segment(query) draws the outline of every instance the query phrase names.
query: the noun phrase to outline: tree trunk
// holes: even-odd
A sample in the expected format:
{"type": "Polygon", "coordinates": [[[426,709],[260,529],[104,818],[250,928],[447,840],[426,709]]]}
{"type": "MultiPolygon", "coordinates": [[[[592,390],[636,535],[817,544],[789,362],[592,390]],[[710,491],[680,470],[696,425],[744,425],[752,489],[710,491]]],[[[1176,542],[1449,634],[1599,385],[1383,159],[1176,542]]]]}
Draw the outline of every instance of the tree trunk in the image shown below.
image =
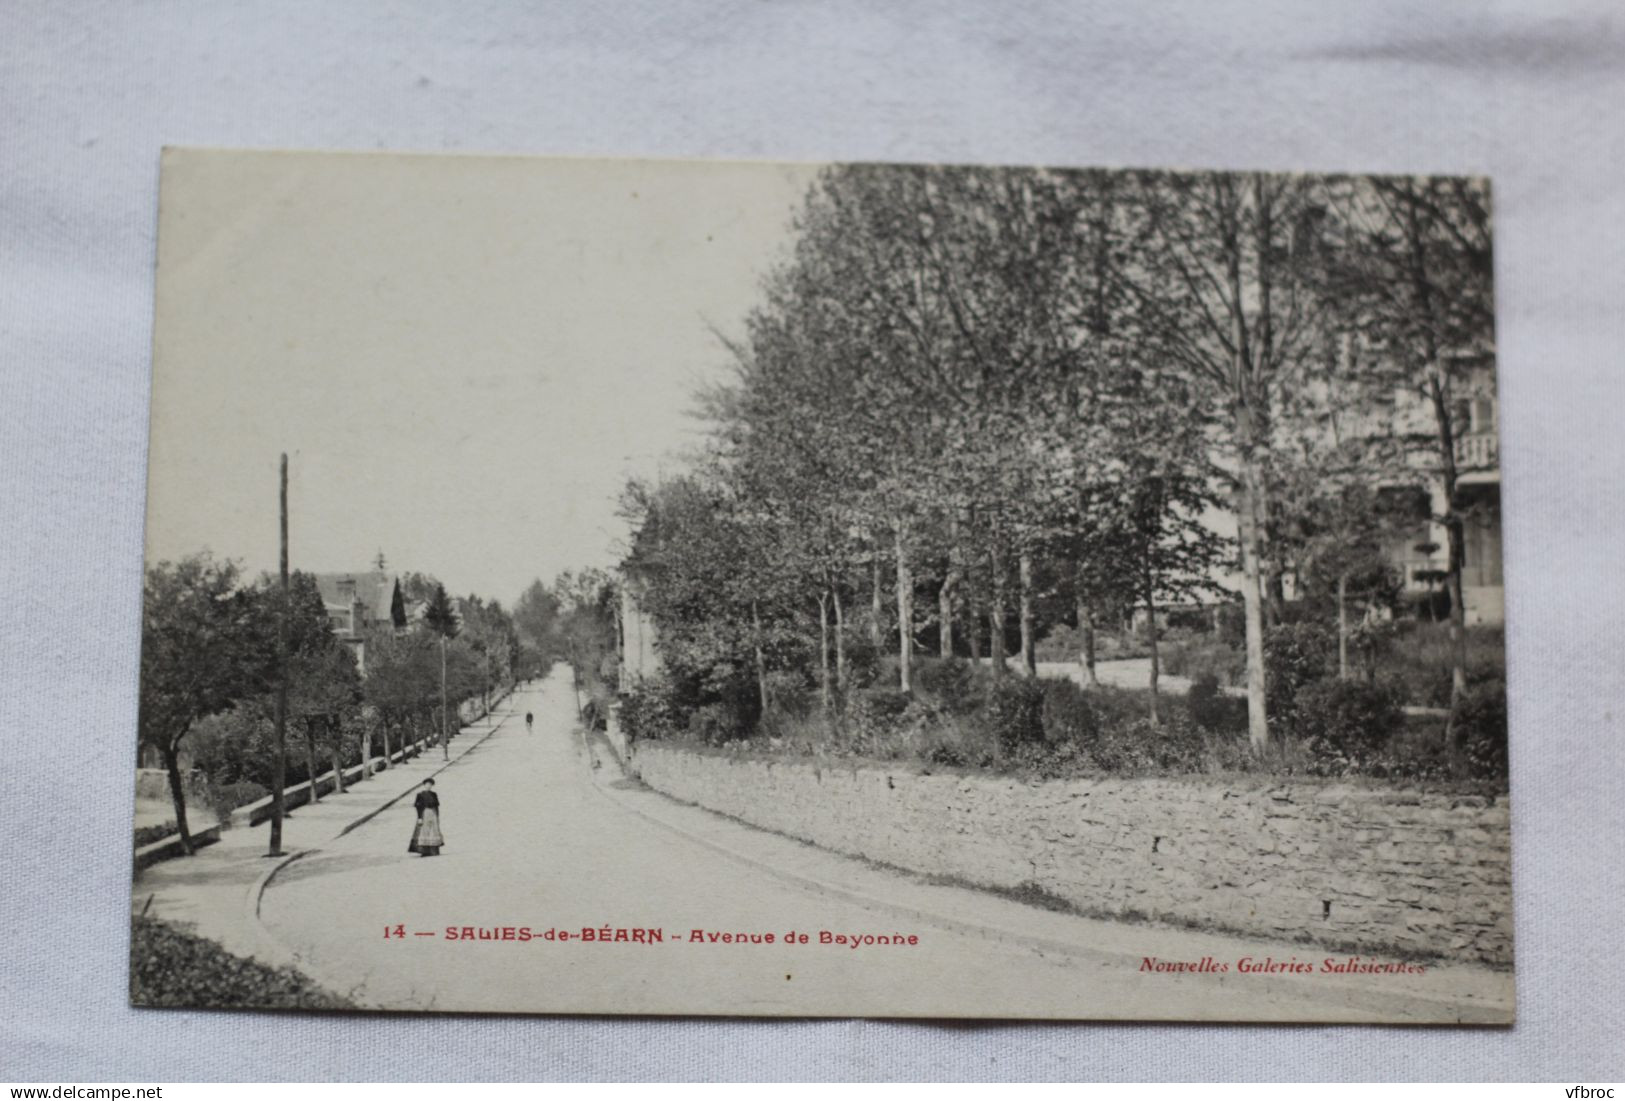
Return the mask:
{"type": "Polygon", "coordinates": [[[312,720],[307,718],[306,725],[307,768],[310,790],[310,801],[314,803],[319,802],[320,796],[317,779],[318,775],[318,763],[316,741],[312,725],[312,720]]]}
{"type": "Polygon", "coordinates": [[[1157,606],[1155,596],[1155,579],[1153,570],[1148,563],[1145,572],[1145,605],[1148,615],[1149,673],[1149,691],[1150,719],[1154,725],[1160,724],[1159,701],[1160,655],[1159,643],[1160,631],[1157,622],[1157,606]]]}
{"type": "MultiPolygon", "coordinates": [[[[1429,388],[1434,412],[1446,511],[1443,522],[1447,532],[1447,564],[1445,584],[1449,600],[1449,632],[1452,667],[1452,714],[1466,690],[1466,646],[1463,571],[1465,563],[1465,533],[1458,495],[1459,489],[1454,450],[1455,432],[1449,407],[1449,400],[1443,366],[1434,362],[1429,388]]],[[[1437,357],[1430,344],[1430,355],[1437,357]]]]}
{"type": "Polygon", "coordinates": [[[1337,589],[1337,604],[1339,651],[1339,680],[1349,679],[1349,631],[1347,615],[1347,572],[1339,573],[1337,589]]]}
{"type": "Polygon", "coordinates": [[[372,734],[370,728],[364,728],[362,733],[361,754],[361,779],[370,779],[373,773],[372,734]]]}
{"type": "MultiPolygon", "coordinates": [[[[1285,597],[1284,590],[1284,573],[1278,563],[1272,563],[1267,571],[1265,589],[1265,608],[1267,625],[1272,627],[1281,625],[1284,620],[1285,597]]],[[[1264,521],[1260,518],[1261,529],[1264,521]]]]}
{"type": "Polygon", "coordinates": [[[869,629],[871,642],[877,656],[883,652],[883,621],[882,572],[879,544],[876,540],[873,545],[872,566],[872,597],[869,629]]]}
{"type": "MultiPolygon", "coordinates": [[[[1234,342],[1244,371],[1235,376],[1244,385],[1241,395],[1249,416],[1249,453],[1264,442],[1258,430],[1266,423],[1253,415],[1267,416],[1267,407],[1253,407],[1254,392],[1245,381],[1254,368],[1252,353],[1256,349],[1256,362],[1262,370],[1269,371],[1274,350],[1273,311],[1273,259],[1276,247],[1274,232],[1274,198],[1262,173],[1253,173],[1250,180],[1254,204],[1254,280],[1256,292],[1256,312],[1252,333],[1248,333],[1240,294],[1233,299],[1233,324],[1242,334],[1234,342]]],[[[1270,525],[1269,486],[1257,468],[1251,494],[1258,554],[1263,558],[1266,623],[1272,627],[1282,624],[1285,600],[1283,564],[1277,554],[1270,525]]],[[[1240,242],[1233,255],[1240,260],[1240,242]]]]}
{"type": "Polygon", "coordinates": [[[762,628],[758,603],[753,599],[751,606],[753,633],[753,645],[754,665],[759,694],[759,704],[763,715],[767,712],[770,703],[766,677],[765,653],[762,644],[762,628]]]}
{"type": "Polygon", "coordinates": [[[1263,638],[1263,599],[1256,511],[1254,511],[1255,488],[1260,478],[1256,460],[1249,450],[1243,457],[1243,480],[1237,511],[1243,569],[1241,582],[1244,610],[1249,741],[1254,752],[1262,752],[1269,744],[1263,638]]]}
{"type": "Polygon", "coordinates": [[[959,525],[957,513],[950,516],[950,543],[948,555],[948,569],[939,593],[939,653],[944,660],[954,657],[954,597],[962,576],[962,557],[959,545],[959,525]]]}
{"type": "Polygon", "coordinates": [[[821,713],[827,717],[830,711],[832,694],[831,675],[831,652],[829,595],[826,591],[820,593],[818,599],[820,626],[820,693],[821,713]]]}
{"type": "Polygon", "coordinates": [[[833,604],[835,629],[834,636],[835,658],[835,685],[838,692],[845,693],[847,680],[845,643],[845,630],[844,611],[838,587],[831,587],[831,595],[833,604]]]}
{"type": "Polygon", "coordinates": [[[905,531],[903,523],[899,520],[894,530],[896,562],[896,591],[899,637],[899,689],[906,693],[912,690],[913,614],[912,593],[913,582],[905,545],[905,531]]]}
{"type": "Polygon", "coordinates": [[[345,794],[346,790],[343,777],[343,769],[340,748],[336,742],[330,747],[333,766],[333,770],[335,781],[335,793],[341,795],[345,794]]]}
{"type": "Polygon", "coordinates": [[[972,575],[968,571],[960,583],[966,592],[963,601],[966,612],[966,633],[970,656],[973,663],[980,664],[982,657],[981,635],[983,627],[981,602],[977,596],[972,575]]]}
{"type": "Polygon", "coordinates": [[[383,743],[383,765],[380,771],[387,771],[392,765],[392,753],[389,732],[389,722],[387,718],[381,718],[381,732],[383,743]]]}
{"type": "Polygon", "coordinates": [[[1407,204],[1406,232],[1412,281],[1422,325],[1423,350],[1428,374],[1426,388],[1433,408],[1446,509],[1444,521],[1449,541],[1446,584],[1450,597],[1450,633],[1452,664],[1451,719],[1446,728],[1446,739],[1453,739],[1455,711],[1466,690],[1466,646],[1462,572],[1465,562],[1464,533],[1458,497],[1455,433],[1450,406],[1450,381],[1440,355],[1433,290],[1427,264],[1426,245],[1416,202],[1407,204]]]}
{"type": "Polygon", "coordinates": [[[1080,638],[1080,661],[1084,675],[1085,684],[1089,687],[1099,687],[1096,665],[1096,645],[1093,609],[1088,599],[1081,595],[1076,598],[1076,610],[1078,630],[1080,638]]]}
{"type": "Polygon", "coordinates": [[[194,850],[187,818],[183,782],[179,766],[178,753],[178,745],[167,745],[159,747],[168,777],[177,828],[184,852],[188,855],[192,855],[194,850]]]}
{"type": "Polygon", "coordinates": [[[1024,547],[1020,553],[1018,563],[1020,592],[1019,597],[1019,608],[1022,664],[1028,676],[1036,676],[1035,627],[1033,588],[1033,558],[1031,552],[1024,547]]]}
{"type": "Polygon", "coordinates": [[[1005,632],[1006,609],[1005,604],[1005,583],[1002,554],[995,538],[991,555],[992,577],[992,587],[988,618],[990,635],[989,647],[993,676],[1003,676],[1008,671],[1005,632]]]}

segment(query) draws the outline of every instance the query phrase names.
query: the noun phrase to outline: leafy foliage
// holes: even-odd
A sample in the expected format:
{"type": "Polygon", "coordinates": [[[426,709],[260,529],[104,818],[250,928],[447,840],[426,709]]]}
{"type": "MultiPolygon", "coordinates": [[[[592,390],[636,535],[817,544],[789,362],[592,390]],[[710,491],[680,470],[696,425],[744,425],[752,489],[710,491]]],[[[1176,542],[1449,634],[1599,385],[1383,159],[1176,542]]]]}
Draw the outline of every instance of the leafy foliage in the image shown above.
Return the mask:
{"type": "Polygon", "coordinates": [[[1508,775],[1508,733],[1506,691],[1504,681],[1485,681],[1474,686],[1455,715],[1455,734],[1466,760],[1469,775],[1477,779],[1505,780],[1508,775]]]}
{"type": "MultiPolygon", "coordinates": [[[[336,637],[314,577],[297,571],[290,575],[285,604],[279,581],[267,576],[245,585],[235,565],[202,555],[148,568],[145,587],[139,738],[159,751],[170,774],[178,830],[189,837],[179,765],[183,740],[215,792],[216,810],[226,811],[275,784],[276,750],[272,699],[279,680],[278,635],[285,635],[288,657],[287,729],[306,751],[289,753],[283,781],[299,783],[329,768],[342,769],[360,760],[364,737],[403,728],[438,710],[440,665],[433,634],[424,628],[405,630],[396,625],[373,632],[365,641],[369,675],[363,679],[353,651],[336,637]]],[[[468,639],[454,638],[447,647],[448,693],[453,704],[481,695],[513,676],[514,627],[500,604],[470,597],[468,639]]],[[[421,575],[409,575],[410,585],[433,596],[429,619],[439,619],[452,605],[441,584],[421,575]]]]}
{"type": "Polygon", "coordinates": [[[1403,716],[1392,692],[1384,686],[1330,677],[1303,685],[1297,692],[1294,709],[1296,732],[1323,771],[1337,775],[1365,770],[1388,750],[1393,737],[1403,724],[1403,716]]]}
{"type": "Polygon", "coordinates": [[[461,622],[444,586],[436,582],[424,611],[424,623],[432,631],[448,639],[457,637],[462,628],[461,622]]]}
{"type": "Polygon", "coordinates": [[[273,968],[229,953],[211,941],[153,918],[135,917],[131,928],[130,1000],[133,1005],[159,1007],[330,1010],[355,1008],[351,1002],[325,991],[298,972],[285,968],[273,968]]]}
{"type": "Polygon", "coordinates": [[[984,706],[985,721],[988,729],[1004,752],[1012,752],[1019,746],[1043,742],[1045,735],[1044,716],[1046,696],[1045,687],[1039,680],[1027,678],[1000,678],[991,684],[984,706]]]}
{"type": "Polygon", "coordinates": [[[1269,715],[1290,731],[1298,729],[1301,712],[1297,696],[1303,687],[1332,673],[1335,641],[1329,628],[1317,623],[1294,623],[1273,628],[1265,635],[1265,663],[1269,715]]]}
{"type": "Polygon", "coordinates": [[[1069,680],[1056,680],[1045,684],[1042,715],[1042,724],[1045,737],[1049,742],[1088,746],[1098,738],[1100,731],[1100,718],[1088,692],[1069,680]]]}

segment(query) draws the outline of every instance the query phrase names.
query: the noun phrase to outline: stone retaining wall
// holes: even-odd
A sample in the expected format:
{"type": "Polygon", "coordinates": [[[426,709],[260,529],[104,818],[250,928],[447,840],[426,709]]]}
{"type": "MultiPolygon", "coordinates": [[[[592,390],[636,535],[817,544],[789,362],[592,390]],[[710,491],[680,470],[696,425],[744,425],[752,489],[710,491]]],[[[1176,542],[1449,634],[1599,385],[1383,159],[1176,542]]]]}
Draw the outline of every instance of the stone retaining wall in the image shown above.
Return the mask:
{"type": "Polygon", "coordinates": [[[1283,782],[1251,777],[1057,780],[1038,782],[980,775],[927,774],[910,765],[867,762],[822,766],[810,761],[729,756],[647,743],[637,744],[631,765],[652,789],[835,851],[994,888],[1036,886],[1092,914],[1141,916],[1273,938],[1308,938],[1331,946],[1376,952],[1400,950],[1504,964],[1512,959],[1509,823],[1506,800],[1341,783],[1283,782]]]}

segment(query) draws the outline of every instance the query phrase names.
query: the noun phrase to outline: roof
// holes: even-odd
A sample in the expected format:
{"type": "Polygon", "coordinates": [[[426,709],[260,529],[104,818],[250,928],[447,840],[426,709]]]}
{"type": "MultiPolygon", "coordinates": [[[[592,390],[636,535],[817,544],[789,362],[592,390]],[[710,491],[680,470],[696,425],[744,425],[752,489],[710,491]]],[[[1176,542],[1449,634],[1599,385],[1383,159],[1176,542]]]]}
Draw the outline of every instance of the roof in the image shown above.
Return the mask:
{"type": "Polygon", "coordinates": [[[354,581],[356,598],[366,607],[368,620],[387,622],[392,619],[392,607],[397,585],[396,575],[380,571],[364,571],[352,573],[318,573],[311,575],[315,581],[325,604],[335,607],[346,606],[340,595],[341,582],[354,581]]]}

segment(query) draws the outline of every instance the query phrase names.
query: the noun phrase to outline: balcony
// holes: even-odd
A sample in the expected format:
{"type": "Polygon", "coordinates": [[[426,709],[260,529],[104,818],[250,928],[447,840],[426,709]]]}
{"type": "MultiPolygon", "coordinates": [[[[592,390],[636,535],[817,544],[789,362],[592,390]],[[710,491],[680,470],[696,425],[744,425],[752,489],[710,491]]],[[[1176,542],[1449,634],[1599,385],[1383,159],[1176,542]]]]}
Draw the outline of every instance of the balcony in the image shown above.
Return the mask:
{"type": "Polygon", "coordinates": [[[1461,473],[1499,470],[1498,432],[1472,432],[1458,437],[1455,442],[1455,458],[1458,469],[1461,473]]]}

